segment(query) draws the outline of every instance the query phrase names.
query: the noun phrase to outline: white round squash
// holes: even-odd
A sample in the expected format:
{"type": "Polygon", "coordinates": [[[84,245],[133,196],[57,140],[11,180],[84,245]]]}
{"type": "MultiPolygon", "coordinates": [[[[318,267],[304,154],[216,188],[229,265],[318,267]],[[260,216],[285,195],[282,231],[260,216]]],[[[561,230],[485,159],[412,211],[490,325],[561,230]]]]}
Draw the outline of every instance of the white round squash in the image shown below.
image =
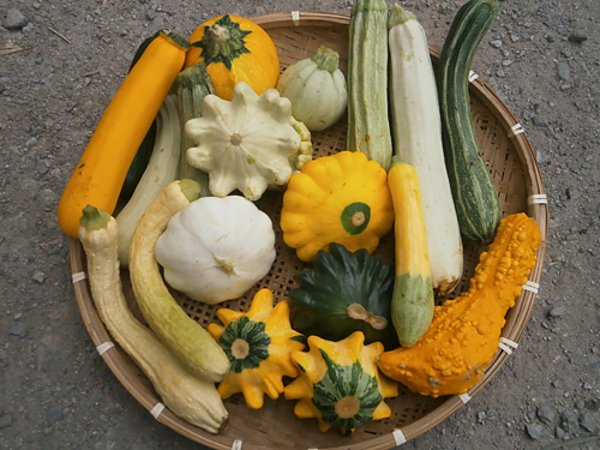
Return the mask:
{"type": "Polygon", "coordinates": [[[165,231],[157,241],[155,251],[157,261],[164,269],[164,277],[168,284],[193,299],[211,304],[238,298],[246,292],[268,273],[275,258],[275,235],[270,218],[250,201],[241,196],[205,197],[194,201],[171,219],[165,231]]]}

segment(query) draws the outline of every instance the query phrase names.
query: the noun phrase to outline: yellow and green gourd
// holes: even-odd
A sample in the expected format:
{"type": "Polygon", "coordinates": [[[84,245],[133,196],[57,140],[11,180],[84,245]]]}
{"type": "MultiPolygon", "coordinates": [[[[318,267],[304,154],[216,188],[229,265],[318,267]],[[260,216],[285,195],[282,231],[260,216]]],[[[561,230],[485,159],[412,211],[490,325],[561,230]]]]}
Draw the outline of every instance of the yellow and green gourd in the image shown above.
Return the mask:
{"type": "Polygon", "coordinates": [[[292,360],[300,369],[300,376],[284,388],[285,399],[298,400],[293,411],[300,418],[317,418],[320,430],[324,432],[333,427],[345,433],[351,433],[356,428],[372,420],[380,420],[390,417],[392,412],[383,399],[398,396],[397,383],[380,376],[374,360],[383,352],[383,344],[376,342],[365,346],[363,333],[358,331],[338,342],[324,340],[316,336],[308,336],[309,352],[296,351],[292,355],[292,360]]]}
{"type": "Polygon", "coordinates": [[[298,371],[291,359],[292,352],[301,350],[304,346],[301,334],[291,328],[289,318],[289,304],[282,300],[273,307],[273,293],[264,287],[255,294],[248,312],[244,313],[225,308],[217,309],[216,316],[225,326],[214,323],[209,324],[208,331],[219,343],[225,352],[232,367],[218,387],[219,394],[225,399],[239,392],[243,394],[247,406],[253,409],[261,409],[264,403],[264,393],[272,399],[277,399],[284,389],[282,377],[297,377],[298,371]]]}

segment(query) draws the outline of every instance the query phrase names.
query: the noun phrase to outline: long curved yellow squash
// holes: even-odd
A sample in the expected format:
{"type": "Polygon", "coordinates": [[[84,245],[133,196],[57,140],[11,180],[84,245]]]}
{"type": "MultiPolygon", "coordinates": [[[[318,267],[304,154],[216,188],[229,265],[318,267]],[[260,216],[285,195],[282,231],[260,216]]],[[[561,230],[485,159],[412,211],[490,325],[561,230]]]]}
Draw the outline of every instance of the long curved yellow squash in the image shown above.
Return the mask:
{"type": "Polygon", "coordinates": [[[152,41],[121,85],[103,114],[63,193],[58,206],[58,222],[63,232],[70,237],[77,238],[82,208],[90,204],[112,215],[128,170],[138,148],[159,110],[161,105],[177,75],[183,66],[189,45],[183,38],[162,30],[157,37],[152,41]]]}

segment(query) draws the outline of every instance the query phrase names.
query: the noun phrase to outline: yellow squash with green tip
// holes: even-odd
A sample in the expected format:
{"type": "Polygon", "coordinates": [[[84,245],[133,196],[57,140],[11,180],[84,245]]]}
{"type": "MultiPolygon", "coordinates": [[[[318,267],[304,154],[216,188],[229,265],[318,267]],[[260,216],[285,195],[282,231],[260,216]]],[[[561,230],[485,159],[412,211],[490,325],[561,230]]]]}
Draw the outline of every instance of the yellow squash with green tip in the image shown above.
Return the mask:
{"type": "Polygon", "coordinates": [[[391,304],[391,312],[392,320],[401,345],[407,347],[414,345],[427,330],[433,317],[434,303],[433,285],[428,253],[428,243],[417,172],[413,166],[400,162],[398,156],[394,156],[388,178],[395,216],[394,234],[395,238],[395,278],[391,304]]]}

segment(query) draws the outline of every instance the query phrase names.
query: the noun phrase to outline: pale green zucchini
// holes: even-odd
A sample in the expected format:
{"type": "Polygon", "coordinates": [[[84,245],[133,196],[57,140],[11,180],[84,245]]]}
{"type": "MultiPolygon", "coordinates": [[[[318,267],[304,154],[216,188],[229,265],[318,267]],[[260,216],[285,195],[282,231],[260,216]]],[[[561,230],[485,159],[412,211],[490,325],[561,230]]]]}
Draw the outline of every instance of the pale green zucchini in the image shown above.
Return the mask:
{"type": "Polygon", "coordinates": [[[187,160],[187,150],[197,145],[185,134],[185,123],[191,119],[201,117],[202,113],[202,108],[205,96],[213,93],[213,88],[204,63],[200,62],[181,71],[175,81],[174,87],[178,100],[180,121],[181,123],[181,148],[178,175],[178,179],[191,179],[199,183],[201,187],[200,197],[210,195],[208,184],[208,174],[190,165],[187,160]]]}
{"type": "Polygon", "coordinates": [[[385,0],[357,0],[352,9],[350,22],[348,68],[348,115],[347,148],[351,150],[362,151],[370,158],[380,163],[385,169],[389,169],[392,153],[392,148],[388,114],[387,88],[388,84],[388,50],[387,25],[388,7],[385,0]]]}
{"type": "Polygon", "coordinates": [[[157,132],[153,150],[147,166],[131,197],[125,206],[116,217],[118,224],[118,240],[120,265],[124,267],[128,266],[128,253],[132,237],[138,222],[146,209],[165,186],[177,178],[180,150],[180,127],[177,100],[174,95],[168,95],[162,105],[156,120],[157,132]]]}

